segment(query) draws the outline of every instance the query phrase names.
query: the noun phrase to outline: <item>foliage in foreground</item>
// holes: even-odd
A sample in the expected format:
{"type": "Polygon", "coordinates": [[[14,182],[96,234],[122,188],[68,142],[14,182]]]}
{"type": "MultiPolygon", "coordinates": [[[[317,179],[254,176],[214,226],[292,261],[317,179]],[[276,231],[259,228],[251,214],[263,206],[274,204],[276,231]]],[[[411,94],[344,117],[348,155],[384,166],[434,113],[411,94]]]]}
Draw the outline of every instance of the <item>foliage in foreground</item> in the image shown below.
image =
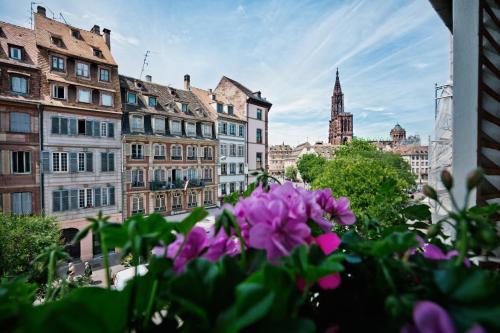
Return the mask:
{"type": "MultiPolygon", "coordinates": [[[[46,298],[41,306],[33,306],[36,287],[20,279],[3,280],[0,286],[0,324],[3,330],[21,332],[142,332],[165,331],[200,332],[362,332],[368,331],[393,332],[479,332],[500,330],[500,276],[498,272],[485,270],[471,264],[469,257],[488,253],[500,244],[489,216],[500,210],[498,205],[479,207],[458,207],[435,226],[429,224],[430,212],[428,206],[420,205],[407,208],[403,213],[415,223],[388,228],[377,239],[366,239],[354,230],[355,220],[346,198],[334,198],[329,190],[309,191],[293,188],[289,182],[283,185],[269,184],[261,177],[264,184],[246,192],[238,202],[226,208],[208,234],[195,224],[207,215],[202,209],[196,209],[181,223],[168,223],[160,215],[134,216],[120,225],[109,224],[101,215],[93,223],[107,247],[121,247],[123,256],[132,256],[132,265],[136,267],[141,262],[148,261],[148,273],[143,276],[136,275],[122,291],[87,287],[79,288],[52,299],[46,298]],[[446,245],[440,226],[445,223],[455,224],[457,237],[446,245]],[[341,238],[330,230],[336,224],[347,229],[341,238]]],[[[477,185],[479,177],[475,174],[468,183],[469,191],[477,185]]],[[[434,190],[428,187],[425,194],[440,203],[434,190]]],[[[451,185],[449,173],[443,173],[443,180],[451,185]]],[[[56,249],[51,249],[48,256],[55,259],[56,249]]]]}
{"type": "Polygon", "coordinates": [[[334,159],[325,163],[318,174],[313,183],[313,188],[331,188],[334,196],[344,196],[350,199],[352,209],[360,219],[370,218],[378,220],[382,226],[389,226],[404,223],[400,212],[409,204],[409,193],[414,185],[414,177],[411,173],[408,165],[399,155],[387,152],[378,151],[374,145],[364,141],[354,140],[336,150],[334,159]]]}
{"type": "Polygon", "coordinates": [[[326,159],[324,157],[313,154],[304,154],[298,159],[297,163],[297,167],[303,181],[307,183],[312,183],[317,176],[321,173],[322,169],[326,163],[326,159]]]}

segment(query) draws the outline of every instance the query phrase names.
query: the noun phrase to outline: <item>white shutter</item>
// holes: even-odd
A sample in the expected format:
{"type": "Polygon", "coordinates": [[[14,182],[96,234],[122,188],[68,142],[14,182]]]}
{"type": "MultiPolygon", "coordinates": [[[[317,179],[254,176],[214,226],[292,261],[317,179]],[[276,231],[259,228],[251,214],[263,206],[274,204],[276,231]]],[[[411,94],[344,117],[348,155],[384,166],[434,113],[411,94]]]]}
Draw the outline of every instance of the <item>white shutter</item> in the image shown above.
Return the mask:
{"type": "Polygon", "coordinates": [[[220,177],[221,173],[221,168],[220,164],[217,168],[217,173],[220,177]]]}
{"type": "Polygon", "coordinates": [[[144,144],[144,156],[150,156],[151,152],[151,146],[148,142],[147,144],[144,144]]]}
{"type": "Polygon", "coordinates": [[[125,143],[125,154],[126,156],[130,156],[131,154],[131,144],[129,143],[125,143]]]}
{"type": "Polygon", "coordinates": [[[154,179],[154,170],[151,166],[148,170],[148,181],[153,181],[154,179]]]}
{"type": "Polygon", "coordinates": [[[126,183],[131,183],[132,175],[132,170],[125,170],[125,179],[126,183]]]}

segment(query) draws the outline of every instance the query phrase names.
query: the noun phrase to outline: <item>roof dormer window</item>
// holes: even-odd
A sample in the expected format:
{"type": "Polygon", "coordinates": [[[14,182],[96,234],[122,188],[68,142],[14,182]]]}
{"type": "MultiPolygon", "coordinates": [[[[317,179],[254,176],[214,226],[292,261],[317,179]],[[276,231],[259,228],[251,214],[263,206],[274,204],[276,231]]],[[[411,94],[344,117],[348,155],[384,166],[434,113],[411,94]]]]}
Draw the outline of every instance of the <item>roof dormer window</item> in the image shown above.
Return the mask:
{"type": "Polygon", "coordinates": [[[187,111],[188,113],[188,104],[184,103],[182,103],[182,112],[186,113],[187,111]]]}
{"type": "Polygon", "coordinates": [[[71,34],[73,38],[81,40],[81,36],[79,30],[75,29],[71,29],[71,34]]]}
{"type": "Polygon", "coordinates": [[[217,111],[218,113],[222,113],[223,111],[223,104],[221,103],[217,103],[217,111]]]}
{"type": "Polygon", "coordinates": [[[64,43],[62,39],[62,38],[56,36],[52,36],[51,38],[52,44],[53,44],[59,47],[63,48],[64,47],[64,43]]]}
{"type": "Polygon", "coordinates": [[[9,49],[9,57],[12,59],[18,60],[22,60],[22,47],[16,46],[10,46],[9,49]]]}
{"type": "Polygon", "coordinates": [[[102,58],[103,56],[103,55],[102,51],[96,48],[93,48],[93,52],[94,56],[99,57],[97,58],[102,58]]]}

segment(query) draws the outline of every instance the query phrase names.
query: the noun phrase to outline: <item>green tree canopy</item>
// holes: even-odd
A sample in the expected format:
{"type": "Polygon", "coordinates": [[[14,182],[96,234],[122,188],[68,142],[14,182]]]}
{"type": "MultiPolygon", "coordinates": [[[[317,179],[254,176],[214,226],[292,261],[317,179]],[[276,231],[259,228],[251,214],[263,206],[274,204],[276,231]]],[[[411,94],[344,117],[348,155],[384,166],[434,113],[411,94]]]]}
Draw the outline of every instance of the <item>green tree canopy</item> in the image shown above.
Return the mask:
{"type": "Polygon", "coordinates": [[[32,261],[48,247],[55,244],[60,244],[61,240],[61,236],[59,228],[53,218],[49,218],[37,216],[18,216],[0,213],[0,275],[7,275],[12,276],[30,272],[34,269],[32,261]]]}
{"type": "Polygon", "coordinates": [[[414,177],[411,173],[409,165],[397,154],[379,151],[371,144],[364,141],[355,140],[337,149],[334,159],[327,162],[313,183],[313,188],[331,188],[335,196],[344,196],[350,199],[352,209],[358,217],[363,216],[374,218],[387,224],[401,223],[401,210],[408,204],[410,191],[414,184],[414,177]]]}
{"type": "Polygon", "coordinates": [[[293,181],[295,181],[297,180],[297,176],[298,172],[296,167],[292,165],[288,167],[287,167],[285,171],[285,177],[293,181]]]}
{"type": "Polygon", "coordinates": [[[303,181],[311,184],[321,171],[326,162],[326,160],[324,157],[313,154],[303,154],[297,162],[297,167],[301,177],[303,181]]]}

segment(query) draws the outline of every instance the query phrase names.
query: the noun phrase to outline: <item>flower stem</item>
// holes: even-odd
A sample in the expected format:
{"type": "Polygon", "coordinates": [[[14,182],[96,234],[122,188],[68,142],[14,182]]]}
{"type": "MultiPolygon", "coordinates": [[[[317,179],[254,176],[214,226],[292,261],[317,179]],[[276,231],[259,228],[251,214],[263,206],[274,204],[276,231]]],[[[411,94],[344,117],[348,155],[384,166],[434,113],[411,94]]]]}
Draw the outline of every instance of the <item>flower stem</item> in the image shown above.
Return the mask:
{"type": "Polygon", "coordinates": [[[56,268],[55,251],[51,251],[49,255],[48,271],[47,288],[46,295],[46,299],[48,299],[51,297],[53,284],[55,273],[56,268]]]}
{"type": "Polygon", "coordinates": [[[111,281],[109,269],[109,263],[108,250],[107,245],[104,238],[102,230],[99,233],[100,237],[101,247],[101,249],[103,253],[103,262],[105,270],[105,275],[107,288],[110,289],[111,287],[111,281]]]}
{"type": "Polygon", "coordinates": [[[467,253],[468,247],[467,223],[467,222],[463,217],[458,221],[458,230],[457,230],[459,241],[457,245],[458,245],[459,255],[457,258],[456,264],[457,266],[462,265],[465,259],[467,253]]]}
{"type": "Polygon", "coordinates": [[[156,278],[153,283],[149,299],[147,305],[146,312],[143,323],[143,327],[146,328],[149,326],[150,319],[154,301],[156,294],[158,286],[158,281],[156,278]]]}

